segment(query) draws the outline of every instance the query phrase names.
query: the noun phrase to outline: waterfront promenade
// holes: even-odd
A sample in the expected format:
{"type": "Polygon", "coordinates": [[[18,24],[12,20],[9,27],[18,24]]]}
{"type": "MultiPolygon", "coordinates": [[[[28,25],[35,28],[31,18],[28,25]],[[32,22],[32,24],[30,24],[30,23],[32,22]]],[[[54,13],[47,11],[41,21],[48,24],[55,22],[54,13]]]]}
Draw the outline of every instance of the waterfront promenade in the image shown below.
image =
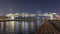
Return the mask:
{"type": "MultiPolygon", "coordinates": [[[[35,34],[60,34],[60,32],[58,31],[58,29],[56,28],[57,26],[56,25],[53,25],[53,23],[50,22],[47,20],[45,22],[35,33],[35,34]],[[56,26],[56,27],[55,26],[56,26]]],[[[57,24],[57,25],[59,25],[57,24]]],[[[56,22],[57,23],[57,22],[56,22]]]]}

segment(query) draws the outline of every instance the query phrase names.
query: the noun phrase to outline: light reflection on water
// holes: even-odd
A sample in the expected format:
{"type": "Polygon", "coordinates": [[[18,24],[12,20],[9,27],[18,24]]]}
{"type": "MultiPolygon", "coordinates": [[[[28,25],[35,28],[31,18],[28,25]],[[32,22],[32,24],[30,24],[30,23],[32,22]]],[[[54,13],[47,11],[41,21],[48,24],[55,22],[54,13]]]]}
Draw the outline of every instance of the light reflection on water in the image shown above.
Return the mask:
{"type": "Polygon", "coordinates": [[[1,27],[1,32],[3,33],[4,31],[6,34],[33,34],[36,29],[36,28],[38,29],[41,25],[43,23],[43,20],[37,20],[37,21],[6,21],[6,22],[0,22],[1,25],[0,26],[1,27]],[[5,23],[3,24],[3,23],[5,23]],[[4,24],[5,24],[5,25],[4,24]],[[3,26],[4,25],[4,26],[3,26]]]}

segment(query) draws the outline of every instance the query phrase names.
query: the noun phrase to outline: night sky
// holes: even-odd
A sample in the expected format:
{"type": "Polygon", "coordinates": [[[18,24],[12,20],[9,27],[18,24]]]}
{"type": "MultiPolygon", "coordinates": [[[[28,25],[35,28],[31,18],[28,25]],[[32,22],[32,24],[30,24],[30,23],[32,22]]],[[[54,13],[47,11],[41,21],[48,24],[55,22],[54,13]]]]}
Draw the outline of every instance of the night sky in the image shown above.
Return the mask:
{"type": "Polygon", "coordinates": [[[60,0],[0,0],[0,14],[5,15],[3,14],[12,13],[25,13],[23,12],[28,13],[37,13],[37,11],[41,11],[41,13],[49,12],[47,13],[51,12],[55,12],[60,13],[60,0]]]}

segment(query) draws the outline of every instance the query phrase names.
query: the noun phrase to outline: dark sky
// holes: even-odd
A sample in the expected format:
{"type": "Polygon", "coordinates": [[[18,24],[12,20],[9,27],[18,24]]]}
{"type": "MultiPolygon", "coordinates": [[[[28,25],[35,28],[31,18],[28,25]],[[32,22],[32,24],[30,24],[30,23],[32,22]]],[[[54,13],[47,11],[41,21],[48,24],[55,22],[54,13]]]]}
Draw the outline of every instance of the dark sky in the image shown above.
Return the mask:
{"type": "Polygon", "coordinates": [[[24,13],[22,12],[29,13],[36,13],[37,11],[41,11],[41,13],[48,12],[58,12],[59,14],[60,8],[60,0],[0,0],[0,14],[4,14],[2,15],[9,13],[24,13]]]}

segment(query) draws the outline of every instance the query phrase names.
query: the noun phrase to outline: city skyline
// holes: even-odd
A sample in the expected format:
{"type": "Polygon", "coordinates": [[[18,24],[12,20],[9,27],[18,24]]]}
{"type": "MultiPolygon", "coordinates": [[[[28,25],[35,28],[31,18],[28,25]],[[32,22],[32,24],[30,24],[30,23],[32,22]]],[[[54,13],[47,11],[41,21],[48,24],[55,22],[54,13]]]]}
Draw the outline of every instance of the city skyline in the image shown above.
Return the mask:
{"type": "Polygon", "coordinates": [[[55,12],[59,13],[60,9],[59,5],[60,6],[59,2],[60,3],[59,1],[60,1],[60,0],[4,0],[0,0],[0,14],[5,15],[3,14],[12,13],[24,13],[22,12],[27,13],[36,13],[36,11],[40,11],[44,13],[45,12],[55,12]]]}

